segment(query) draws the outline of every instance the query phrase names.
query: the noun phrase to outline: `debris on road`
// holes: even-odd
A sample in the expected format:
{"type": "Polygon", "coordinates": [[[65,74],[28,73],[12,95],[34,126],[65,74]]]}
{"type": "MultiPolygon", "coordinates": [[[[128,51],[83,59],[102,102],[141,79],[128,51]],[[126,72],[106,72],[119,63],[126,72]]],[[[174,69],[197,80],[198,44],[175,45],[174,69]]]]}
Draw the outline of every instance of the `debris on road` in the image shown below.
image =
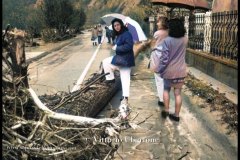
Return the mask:
{"type": "Polygon", "coordinates": [[[190,73],[189,73],[187,77],[186,78],[185,84],[192,93],[194,95],[196,95],[204,99],[206,103],[206,104],[200,106],[201,108],[210,107],[210,111],[220,111],[222,112],[221,119],[224,122],[228,124],[229,134],[232,132],[237,132],[238,128],[238,106],[226,98],[224,94],[223,93],[219,93],[219,91],[215,90],[210,86],[207,85],[199,80],[190,73]]]}

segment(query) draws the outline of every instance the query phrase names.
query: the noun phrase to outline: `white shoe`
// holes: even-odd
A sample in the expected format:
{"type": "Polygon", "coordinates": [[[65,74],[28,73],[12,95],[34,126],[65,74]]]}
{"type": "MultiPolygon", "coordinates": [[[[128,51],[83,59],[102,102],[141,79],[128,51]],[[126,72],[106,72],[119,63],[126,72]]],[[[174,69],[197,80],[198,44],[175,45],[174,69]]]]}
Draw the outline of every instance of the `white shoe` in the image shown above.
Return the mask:
{"type": "Polygon", "coordinates": [[[130,112],[130,108],[128,106],[128,100],[124,98],[121,102],[120,106],[119,107],[119,115],[121,118],[122,119],[127,119],[128,116],[130,112]]]}
{"type": "Polygon", "coordinates": [[[128,99],[124,98],[121,100],[121,106],[123,104],[128,105],[128,99]]]}

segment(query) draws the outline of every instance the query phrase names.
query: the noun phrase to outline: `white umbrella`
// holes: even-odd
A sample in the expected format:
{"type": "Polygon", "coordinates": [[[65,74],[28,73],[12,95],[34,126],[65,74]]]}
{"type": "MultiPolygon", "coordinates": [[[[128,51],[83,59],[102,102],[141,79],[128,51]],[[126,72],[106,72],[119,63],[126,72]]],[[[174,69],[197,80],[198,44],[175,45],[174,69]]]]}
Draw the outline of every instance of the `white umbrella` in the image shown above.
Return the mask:
{"type": "MultiPolygon", "coordinates": [[[[137,22],[131,18],[130,17],[126,17],[124,21],[123,20],[124,25],[128,28],[128,30],[131,34],[133,38],[133,41],[136,42],[143,41],[147,40],[147,38],[141,27],[138,22],[137,22]]],[[[112,27],[112,26],[111,24],[108,28],[112,30],[113,30],[112,27]]]]}
{"type": "Polygon", "coordinates": [[[129,17],[126,17],[125,20],[125,24],[127,27],[129,31],[132,35],[134,42],[139,41],[143,41],[147,40],[147,38],[141,27],[138,22],[137,22],[129,17]]]}
{"type": "Polygon", "coordinates": [[[107,27],[111,30],[113,30],[112,25],[110,25],[107,27]]]}
{"type": "Polygon", "coordinates": [[[109,14],[102,16],[104,17],[101,17],[104,22],[108,25],[111,25],[112,20],[116,18],[118,18],[124,21],[124,20],[126,17],[124,15],[116,13],[111,13],[113,14],[109,14]]]}
{"type": "Polygon", "coordinates": [[[101,17],[106,24],[110,26],[108,27],[110,30],[114,30],[112,28],[111,22],[114,18],[118,18],[122,20],[124,24],[125,25],[126,25],[129,31],[132,35],[133,39],[134,42],[143,41],[147,40],[147,36],[146,38],[145,34],[142,29],[138,22],[137,22],[129,17],[127,17],[121,14],[115,13],[111,14],[104,15],[103,17],[101,17]]]}

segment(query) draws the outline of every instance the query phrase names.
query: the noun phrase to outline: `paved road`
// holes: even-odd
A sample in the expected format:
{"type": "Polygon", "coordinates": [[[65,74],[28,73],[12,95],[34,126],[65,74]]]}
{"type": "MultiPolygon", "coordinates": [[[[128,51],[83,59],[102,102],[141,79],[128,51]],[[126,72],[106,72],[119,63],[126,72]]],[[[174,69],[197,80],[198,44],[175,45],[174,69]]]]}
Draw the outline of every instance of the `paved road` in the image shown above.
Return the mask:
{"type": "MultiPolygon", "coordinates": [[[[88,62],[91,58],[98,46],[92,46],[90,39],[90,32],[86,32],[83,34],[78,36],[78,39],[69,45],[68,45],[57,51],[51,53],[41,59],[30,64],[29,69],[29,73],[30,85],[39,95],[56,93],[58,91],[67,91],[72,90],[73,87],[82,73],[88,62]]],[[[111,54],[110,45],[104,41],[102,46],[100,46],[100,49],[87,75],[87,77],[92,73],[98,70],[99,65],[101,60],[107,57],[111,54]]]]}

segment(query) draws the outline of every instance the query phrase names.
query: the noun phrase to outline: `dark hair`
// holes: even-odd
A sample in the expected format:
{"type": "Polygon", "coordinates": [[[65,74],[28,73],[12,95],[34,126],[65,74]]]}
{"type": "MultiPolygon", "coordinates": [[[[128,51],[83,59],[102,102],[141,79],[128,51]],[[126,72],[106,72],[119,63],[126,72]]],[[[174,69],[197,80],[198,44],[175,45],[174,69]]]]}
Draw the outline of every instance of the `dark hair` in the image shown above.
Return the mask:
{"type": "Polygon", "coordinates": [[[116,18],[112,20],[111,25],[112,23],[113,32],[115,35],[119,35],[119,34],[123,33],[123,32],[128,30],[126,26],[124,26],[124,24],[122,20],[117,18],[116,18]],[[114,25],[115,22],[119,22],[121,26],[121,30],[118,32],[115,30],[114,25]]]}
{"type": "Polygon", "coordinates": [[[168,24],[169,28],[169,36],[172,37],[179,38],[184,36],[186,32],[185,27],[184,29],[184,24],[183,20],[182,20],[178,18],[173,18],[175,19],[170,19],[168,24]]]}

